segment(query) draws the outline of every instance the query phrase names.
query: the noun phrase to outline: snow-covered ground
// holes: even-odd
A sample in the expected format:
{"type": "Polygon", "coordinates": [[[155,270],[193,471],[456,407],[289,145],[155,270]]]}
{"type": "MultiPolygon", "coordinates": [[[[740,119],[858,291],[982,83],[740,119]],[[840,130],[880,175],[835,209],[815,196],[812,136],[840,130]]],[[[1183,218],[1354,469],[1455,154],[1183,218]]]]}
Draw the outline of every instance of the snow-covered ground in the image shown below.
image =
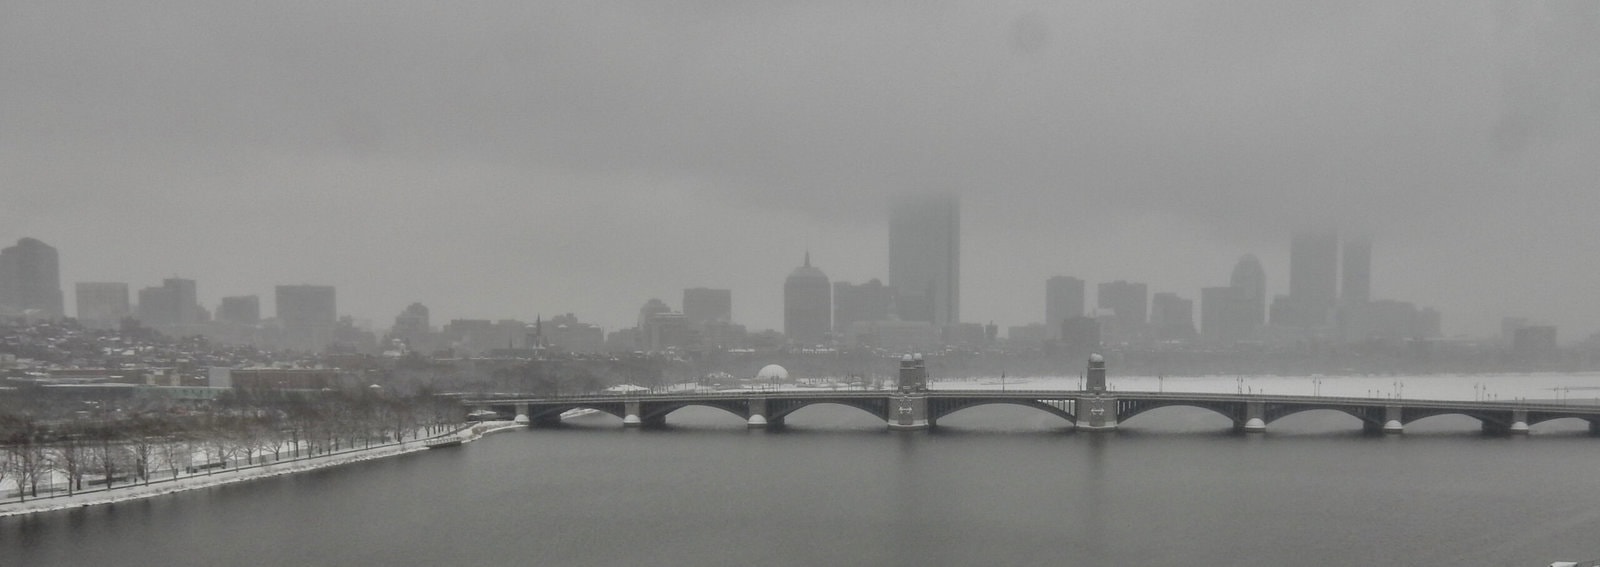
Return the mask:
{"type": "MultiPolygon", "coordinates": [[[[127,485],[64,496],[37,499],[20,502],[9,500],[0,504],[0,517],[126,501],[273,476],[295,473],[424,450],[431,439],[422,439],[296,460],[182,476],[174,480],[153,478],[149,485],[127,485]]],[[[474,441],[489,433],[526,426],[508,421],[480,423],[441,437],[456,436],[464,442],[474,441]]]]}

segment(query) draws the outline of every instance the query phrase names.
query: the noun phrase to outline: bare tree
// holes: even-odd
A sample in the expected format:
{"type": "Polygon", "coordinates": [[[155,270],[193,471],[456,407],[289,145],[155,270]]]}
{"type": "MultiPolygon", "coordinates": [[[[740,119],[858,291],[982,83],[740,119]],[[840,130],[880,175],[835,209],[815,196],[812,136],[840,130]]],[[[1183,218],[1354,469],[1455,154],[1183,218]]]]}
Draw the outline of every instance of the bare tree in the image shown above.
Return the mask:
{"type": "Polygon", "coordinates": [[[193,462],[193,447],[190,441],[190,435],[186,432],[166,435],[157,446],[161,459],[165,465],[171,468],[172,479],[177,479],[181,469],[187,469],[193,462]]]}
{"type": "Polygon", "coordinates": [[[64,435],[60,441],[50,446],[49,453],[49,461],[52,468],[64,474],[67,478],[67,488],[69,496],[82,488],[82,481],[88,466],[86,452],[77,432],[71,432],[64,435]]]}

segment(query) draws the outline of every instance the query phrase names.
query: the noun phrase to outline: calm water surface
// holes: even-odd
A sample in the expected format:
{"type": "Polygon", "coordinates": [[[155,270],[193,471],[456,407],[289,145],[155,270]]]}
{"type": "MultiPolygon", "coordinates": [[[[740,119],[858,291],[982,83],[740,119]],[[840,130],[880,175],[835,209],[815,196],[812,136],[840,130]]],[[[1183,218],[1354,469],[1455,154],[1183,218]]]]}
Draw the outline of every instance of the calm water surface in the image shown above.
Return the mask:
{"type": "Polygon", "coordinates": [[[1225,418],[1199,410],[1171,407],[1139,416],[1112,434],[1075,433],[1056,417],[1026,408],[987,405],[946,417],[937,432],[892,433],[858,409],[817,405],[792,414],[784,432],[747,431],[740,420],[711,409],[689,408],[672,414],[669,430],[625,430],[610,416],[585,417],[561,429],[506,432],[466,446],[110,506],[0,519],[0,565],[908,565],[1546,565],[1555,558],[1600,558],[1600,444],[1579,422],[1543,424],[1528,438],[1484,437],[1470,417],[1442,416],[1417,422],[1402,436],[1364,436],[1356,419],[1331,412],[1307,412],[1274,423],[1268,435],[1234,435],[1225,418]]]}

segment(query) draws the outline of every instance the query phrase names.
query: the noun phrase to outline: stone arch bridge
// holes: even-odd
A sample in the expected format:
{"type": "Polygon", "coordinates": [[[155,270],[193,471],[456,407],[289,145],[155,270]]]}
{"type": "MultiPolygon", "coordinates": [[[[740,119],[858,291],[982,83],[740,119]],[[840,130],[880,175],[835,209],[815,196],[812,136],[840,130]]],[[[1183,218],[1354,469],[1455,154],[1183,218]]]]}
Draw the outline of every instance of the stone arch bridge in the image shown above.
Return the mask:
{"type": "Polygon", "coordinates": [[[1031,407],[1053,414],[1084,430],[1109,430],[1150,410],[1176,406],[1202,408],[1229,418],[1237,431],[1264,432],[1273,421],[1305,411],[1333,410],[1358,418],[1366,430],[1400,433],[1409,422],[1448,413],[1476,418],[1486,432],[1503,434],[1526,433],[1529,426],[1554,419],[1575,418],[1589,422],[1590,433],[1600,434],[1600,406],[1515,402],[1489,402],[1231,394],[1063,391],[1059,390],[941,390],[908,392],[882,391],[813,392],[780,390],[776,391],[598,395],[547,397],[499,395],[463,399],[468,409],[488,409],[524,420],[535,426],[559,424],[561,414],[574,409],[589,409],[615,415],[628,427],[664,425],[669,414],[685,407],[700,406],[720,409],[744,419],[752,427],[782,426],[787,415],[809,405],[832,404],[857,408],[884,420],[890,429],[913,430],[936,426],[939,419],[955,412],[979,406],[1001,404],[1031,407]]]}

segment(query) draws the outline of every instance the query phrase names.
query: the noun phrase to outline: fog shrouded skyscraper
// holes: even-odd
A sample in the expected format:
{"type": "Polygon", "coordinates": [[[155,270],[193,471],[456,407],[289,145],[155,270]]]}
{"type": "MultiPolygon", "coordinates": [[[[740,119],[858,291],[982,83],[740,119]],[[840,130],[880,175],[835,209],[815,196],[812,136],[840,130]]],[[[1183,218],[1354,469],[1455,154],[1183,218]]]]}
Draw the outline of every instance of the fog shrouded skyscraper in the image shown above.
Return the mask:
{"type": "Polygon", "coordinates": [[[1361,305],[1371,301],[1371,240],[1365,237],[1357,237],[1346,240],[1343,244],[1341,275],[1341,303],[1348,305],[1361,305]]]}
{"type": "Polygon", "coordinates": [[[889,223],[889,284],[895,291],[896,310],[901,320],[930,322],[941,325],[959,322],[960,268],[960,222],[958,198],[953,195],[908,195],[897,199],[891,207],[889,223]]]}
{"type": "Polygon", "coordinates": [[[1293,314],[1283,320],[1290,325],[1302,327],[1320,327],[1329,323],[1331,310],[1338,301],[1338,236],[1334,230],[1298,232],[1292,237],[1290,259],[1290,274],[1288,302],[1293,314]]]}
{"type": "Polygon", "coordinates": [[[823,341],[831,330],[832,302],[832,287],[827,276],[819,269],[811,265],[808,251],[802,266],[795,269],[786,279],[784,289],[784,333],[790,341],[803,344],[818,344],[823,341]]]}
{"type": "Polygon", "coordinates": [[[1122,328],[1117,332],[1132,331],[1148,322],[1148,288],[1145,283],[1118,281],[1101,283],[1098,287],[1097,300],[1098,307],[1111,310],[1115,315],[1115,319],[1122,328]]]}
{"type": "Polygon", "coordinates": [[[246,295],[244,296],[231,296],[222,298],[215,316],[216,320],[220,322],[247,325],[253,325],[260,322],[260,306],[259,297],[255,295],[246,295]]]}
{"type": "Polygon", "coordinates": [[[180,278],[166,278],[161,287],[150,287],[140,290],[136,316],[142,324],[172,335],[182,336],[196,331],[195,326],[205,322],[210,316],[199,304],[197,298],[197,284],[195,280],[180,278]]]}
{"type": "Polygon", "coordinates": [[[1063,320],[1084,316],[1085,298],[1085,283],[1081,279],[1065,276],[1050,277],[1046,282],[1045,313],[1045,325],[1049,330],[1051,336],[1059,338],[1063,320]]]}
{"type": "Polygon", "coordinates": [[[334,286],[308,285],[280,285],[275,288],[277,317],[284,331],[286,348],[304,351],[318,351],[332,342],[334,328],[337,322],[336,293],[334,286]]]}
{"type": "Polygon", "coordinates": [[[1266,322],[1267,304],[1266,281],[1264,269],[1256,256],[1250,254],[1242,257],[1234,266],[1230,280],[1230,286],[1239,290],[1234,299],[1242,312],[1236,315],[1229,315],[1230,319],[1246,322],[1249,327],[1261,326],[1266,322]]]}
{"type": "Polygon", "coordinates": [[[1193,337],[1195,333],[1193,311],[1193,301],[1168,292],[1154,294],[1151,298],[1150,324],[1159,340],[1185,340],[1193,337]]]}
{"type": "Polygon", "coordinates": [[[59,259],[56,249],[36,239],[23,237],[13,246],[0,250],[0,308],[9,308],[18,312],[36,310],[51,318],[60,318],[64,316],[64,301],[60,280],[59,259]]]}
{"type": "Polygon", "coordinates": [[[732,302],[730,289],[689,288],[683,291],[682,309],[687,322],[690,326],[698,328],[710,322],[731,322],[732,302]]]}
{"type": "Polygon", "coordinates": [[[131,316],[131,309],[128,283],[119,282],[78,282],[75,287],[77,317],[80,323],[91,328],[112,329],[118,327],[122,319],[131,316]]]}

